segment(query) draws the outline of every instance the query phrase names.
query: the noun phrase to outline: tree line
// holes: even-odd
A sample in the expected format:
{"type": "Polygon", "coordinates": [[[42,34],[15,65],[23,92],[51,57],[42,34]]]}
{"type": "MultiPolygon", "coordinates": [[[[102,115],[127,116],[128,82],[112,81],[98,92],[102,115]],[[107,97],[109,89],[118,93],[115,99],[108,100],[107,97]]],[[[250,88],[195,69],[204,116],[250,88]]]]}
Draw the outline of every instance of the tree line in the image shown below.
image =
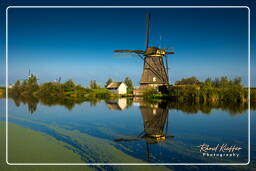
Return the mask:
{"type": "Polygon", "coordinates": [[[187,78],[182,78],[181,80],[177,80],[175,83],[175,85],[205,85],[213,87],[220,87],[224,88],[230,86],[242,86],[242,78],[240,77],[235,77],[234,79],[230,79],[226,76],[221,76],[223,77],[213,79],[209,77],[204,80],[206,81],[200,81],[194,76],[187,78]]]}
{"type": "MultiPolygon", "coordinates": [[[[15,83],[12,88],[9,89],[9,95],[12,97],[16,97],[21,96],[26,97],[31,96],[40,98],[57,99],[69,99],[94,98],[103,99],[108,98],[113,95],[106,88],[107,85],[113,81],[110,77],[107,81],[105,87],[101,87],[96,81],[97,80],[91,80],[89,86],[87,87],[83,87],[82,85],[76,84],[71,80],[69,80],[63,83],[57,82],[47,82],[40,85],[38,84],[38,80],[36,76],[32,74],[28,79],[22,81],[18,80],[15,83]]],[[[133,86],[132,80],[128,77],[126,77],[123,81],[127,84],[128,88],[132,88],[133,86]]]]}
{"type": "MultiPolygon", "coordinates": [[[[155,90],[149,90],[145,95],[145,99],[162,99],[164,98],[180,102],[181,103],[206,103],[204,104],[211,103],[236,104],[248,104],[248,89],[242,85],[242,81],[241,77],[237,77],[233,79],[229,79],[228,77],[224,76],[223,77],[212,79],[213,78],[208,78],[203,81],[199,81],[196,77],[183,78],[180,80],[176,81],[174,85],[170,86],[167,94],[160,94],[155,90]]],[[[254,108],[256,107],[256,89],[251,87],[250,92],[250,97],[251,107],[254,108]]]]}
{"type": "MultiPolygon", "coordinates": [[[[23,81],[17,80],[14,85],[10,88],[8,88],[8,94],[10,98],[12,98],[18,107],[21,103],[25,103],[29,104],[29,110],[33,113],[36,109],[37,103],[41,103],[48,106],[57,105],[63,105],[69,109],[73,108],[75,104],[79,104],[85,101],[89,101],[91,105],[95,105],[101,100],[110,100],[119,96],[115,94],[113,94],[104,87],[101,87],[95,80],[91,80],[87,88],[81,85],[77,84],[73,81],[69,80],[63,83],[59,82],[46,82],[40,85],[36,76],[31,74],[29,78],[23,81]]],[[[132,82],[130,78],[126,77],[123,81],[128,83],[128,85],[132,86],[132,82]]],[[[0,89],[0,94],[3,98],[5,95],[5,88],[0,89]]],[[[106,81],[109,82],[110,78],[106,81]]]]}
{"type": "MultiPolygon", "coordinates": [[[[179,102],[175,104],[191,105],[202,104],[206,105],[209,104],[216,106],[224,106],[229,105],[235,106],[240,105],[247,106],[248,102],[248,88],[242,86],[242,78],[238,77],[231,79],[227,77],[223,77],[212,79],[213,78],[208,78],[203,81],[199,81],[196,77],[189,77],[191,78],[186,78],[176,81],[175,85],[169,86],[166,94],[159,93],[156,89],[148,90],[144,95],[144,100],[165,100],[179,102]]],[[[13,98],[17,106],[22,102],[28,102],[31,111],[34,111],[38,102],[47,105],[63,105],[70,109],[76,104],[79,104],[85,101],[89,101],[93,106],[101,100],[109,100],[113,98],[117,98],[118,96],[110,92],[105,88],[110,83],[113,81],[110,77],[106,82],[105,87],[102,88],[95,80],[91,80],[88,87],[84,87],[69,80],[63,83],[57,82],[47,82],[42,84],[38,84],[38,80],[36,76],[32,75],[26,80],[22,81],[17,80],[11,89],[9,87],[9,97],[13,98]]],[[[250,100],[252,109],[256,109],[256,88],[251,88],[250,100]]],[[[127,76],[123,81],[128,85],[128,89],[133,90],[133,85],[132,80],[127,76]]],[[[5,87],[0,90],[5,91],[5,87]]]]}

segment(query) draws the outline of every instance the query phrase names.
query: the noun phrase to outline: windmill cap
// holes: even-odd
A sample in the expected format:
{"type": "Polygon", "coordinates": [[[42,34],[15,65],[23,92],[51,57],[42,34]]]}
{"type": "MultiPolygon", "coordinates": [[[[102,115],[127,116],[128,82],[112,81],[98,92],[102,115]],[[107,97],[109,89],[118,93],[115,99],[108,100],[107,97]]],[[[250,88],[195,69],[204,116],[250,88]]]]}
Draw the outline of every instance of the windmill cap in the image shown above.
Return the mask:
{"type": "Polygon", "coordinates": [[[155,47],[148,47],[146,51],[145,55],[152,55],[156,53],[159,48],[155,47]]]}

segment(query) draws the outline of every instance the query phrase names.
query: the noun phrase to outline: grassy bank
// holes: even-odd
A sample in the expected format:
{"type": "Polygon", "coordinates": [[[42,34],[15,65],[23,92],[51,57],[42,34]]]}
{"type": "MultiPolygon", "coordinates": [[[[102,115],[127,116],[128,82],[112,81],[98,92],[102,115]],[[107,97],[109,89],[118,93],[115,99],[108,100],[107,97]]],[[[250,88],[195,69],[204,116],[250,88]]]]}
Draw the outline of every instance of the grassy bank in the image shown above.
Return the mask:
{"type": "MultiPolygon", "coordinates": [[[[67,162],[67,160],[75,162],[84,162],[80,158],[80,156],[67,149],[65,144],[56,140],[50,136],[21,127],[14,124],[9,124],[9,162],[29,162],[33,163],[38,162],[43,162],[47,161],[52,162],[67,162]],[[43,148],[39,148],[39,144],[43,145],[43,148]]],[[[5,132],[4,134],[5,126],[5,122],[1,121],[0,122],[1,137],[0,142],[0,160],[1,164],[0,166],[0,170],[17,171],[31,171],[36,170],[41,171],[45,170],[54,171],[58,169],[63,171],[76,170],[93,170],[86,166],[21,166],[7,165],[5,155],[5,132]]]]}
{"type": "MultiPolygon", "coordinates": [[[[84,134],[76,130],[68,130],[44,124],[47,127],[60,135],[69,142],[77,143],[77,147],[69,144],[62,141],[58,141],[54,138],[46,134],[21,127],[15,124],[9,124],[9,162],[13,162],[18,163],[29,162],[33,163],[37,162],[41,163],[46,162],[52,163],[55,162],[78,163],[76,162],[85,163],[86,161],[95,162],[104,162],[108,163],[113,161],[123,163],[128,162],[141,163],[142,161],[126,154],[116,148],[112,142],[84,134]]],[[[33,170],[132,170],[139,170],[143,169],[150,170],[171,170],[162,166],[96,166],[92,168],[85,166],[8,166],[5,162],[5,154],[1,153],[0,162],[6,164],[1,164],[0,169],[7,170],[22,170],[26,171],[33,170]]],[[[4,151],[5,145],[5,140],[3,137],[0,142],[1,151],[4,151]]],[[[1,130],[4,130],[5,123],[0,121],[0,126],[1,130]]],[[[35,121],[28,121],[31,122],[35,121]]],[[[41,123],[34,123],[37,124],[41,123]]]]}
{"type": "MultiPolygon", "coordinates": [[[[163,100],[166,100],[175,102],[179,104],[185,104],[192,105],[201,104],[215,106],[245,106],[247,109],[248,101],[248,89],[246,88],[241,87],[219,88],[213,88],[215,87],[208,88],[197,86],[191,85],[193,86],[173,86],[169,88],[168,94],[162,94],[158,92],[155,90],[148,90],[144,95],[144,99],[147,101],[155,102],[163,100]]],[[[251,88],[250,95],[250,103],[251,109],[256,109],[256,90],[255,88],[251,88]]]]}
{"type": "Polygon", "coordinates": [[[45,134],[33,131],[29,129],[18,126],[14,124],[9,124],[8,135],[9,136],[8,143],[8,147],[9,151],[8,156],[9,157],[8,162],[13,163],[63,163],[68,162],[75,163],[84,162],[79,158],[81,157],[68,149],[69,145],[59,141],[45,134]]]}
{"type": "MultiPolygon", "coordinates": [[[[194,76],[190,78],[184,79],[177,81],[175,85],[169,86],[166,92],[161,94],[157,91],[153,89],[147,91],[144,95],[144,100],[155,101],[165,99],[177,102],[181,104],[183,103],[195,104],[233,104],[244,105],[248,104],[248,88],[241,86],[241,78],[236,78],[231,80],[226,77],[222,77],[218,79],[213,80],[209,78],[202,82],[198,81],[194,76]]],[[[250,100],[251,106],[254,110],[256,107],[256,88],[250,88],[250,100]]]]}

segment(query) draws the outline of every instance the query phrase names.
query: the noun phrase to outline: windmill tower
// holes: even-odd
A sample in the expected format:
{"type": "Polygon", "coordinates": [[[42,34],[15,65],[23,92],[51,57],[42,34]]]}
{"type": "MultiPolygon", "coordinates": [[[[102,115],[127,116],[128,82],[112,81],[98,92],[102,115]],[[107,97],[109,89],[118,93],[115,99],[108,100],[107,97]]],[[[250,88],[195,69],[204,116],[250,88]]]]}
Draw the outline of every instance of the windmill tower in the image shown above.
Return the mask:
{"type": "Polygon", "coordinates": [[[28,79],[31,77],[31,73],[29,68],[28,79]]]}
{"type": "Polygon", "coordinates": [[[116,50],[113,52],[122,53],[134,53],[138,55],[144,62],[144,67],[142,75],[140,81],[140,88],[144,89],[145,88],[157,88],[160,86],[168,86],[169,84],[168,63],[168,59],[167,55],[170,54],[174,54],[174,52],[172,51],[168,51],[165,49],[161,49],[157,47],[149,47],[150,29],[150,14],[149,15],[148,13],[146,21],[147,21],[146,27],[147,25],[146,38],[146,50],[116,50]]]}

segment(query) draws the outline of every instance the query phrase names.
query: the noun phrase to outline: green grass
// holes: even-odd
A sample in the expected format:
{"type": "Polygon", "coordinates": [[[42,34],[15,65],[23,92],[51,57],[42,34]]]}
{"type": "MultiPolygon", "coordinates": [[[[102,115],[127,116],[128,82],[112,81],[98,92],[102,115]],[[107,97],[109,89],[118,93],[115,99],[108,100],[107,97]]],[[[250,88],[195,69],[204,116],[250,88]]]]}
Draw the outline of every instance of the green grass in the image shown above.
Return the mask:
{"type": "MultiPolygon", "coordinates": [[[[39,163],[46,162],[83,162],[78,154],[76,154],[66,148],[67,144],[60,142],[53,138],[49,136],[42,133],[38,132],[9,123],[9,155],[8,163],[28,162],[32,163],[39,162],[39,163]]],[[[36,170],[38,171],[42,170],[53,171],[59,170],[63,171],[74,170],[74,169],[79,170],[90,170],[89,166],[23,166],[7,165],[5,158],[5,136],[4,132],[5,128],[5,122],[1,121],[0,122],[1,137],[0,142],[0,162],[1,160],[0,170],[7,171],[17,171],[15,170],[24,171],[36,170]]]]}
{"type": "Polygon", "coordinates": [[[79,155],[66,148],[68,145],[62,142],[58,141],[52,137],[42,133],[38,132],[25,128],[20,127],[14,124],[9,124],[8,134],[9,138],[8,141],[9,157],[8,161],[11,163],[68,163],[66,162],[73,163],[83,163],[79,155]]]}
{"type": "MultiPolygon", "coordinates": [[[[88,135],[80,132],[76,130],[72,131],[53,126],[47,126],[51,129],[57,133],[64,136],[68,136],[68,139],[80,145],[82,149],[86,151],[85,155],[78,149],[67,144],[63,142],[58,141],[52,137],[40,132],[35,131],[15,125],[16,124],[9,124],[9,162],[21,163],[26,162],[62,162],[77,163],[75,162],[85,163],[86,160],[93,162],[102,162],[109,163],[113,162],[128,163],[132,162],[136,163],[140,163],[145,162],[133,157],[115,148],[113,141],[106,140],[88,135]],[[70,150],[64,147],[69,147],[70,150]]],[[[21,170],[40,170],[83,170],[94,169],[87,166],[9,166],[5,162],[5,155],[3,152],[1,155],[1,162],[6,164],[0,166],[0,170],[21,170]]],[[[171,170],[163,166],[110,166],[106,167],[115,170],[145,170],[171,170]]],[[[1,139],[0,143],[1,151],[4,151],[5,145],[4,139],[1,139]]],[[[0,126],[1,130],[4,130],[5,123],[0,121],[0,126]]],[[[96,166],[96,168],[100,170],[104,170],[107,168],[104,166],[96,166]]],[[[34,121],[29,121],[35,123],[34,121]]]]}

